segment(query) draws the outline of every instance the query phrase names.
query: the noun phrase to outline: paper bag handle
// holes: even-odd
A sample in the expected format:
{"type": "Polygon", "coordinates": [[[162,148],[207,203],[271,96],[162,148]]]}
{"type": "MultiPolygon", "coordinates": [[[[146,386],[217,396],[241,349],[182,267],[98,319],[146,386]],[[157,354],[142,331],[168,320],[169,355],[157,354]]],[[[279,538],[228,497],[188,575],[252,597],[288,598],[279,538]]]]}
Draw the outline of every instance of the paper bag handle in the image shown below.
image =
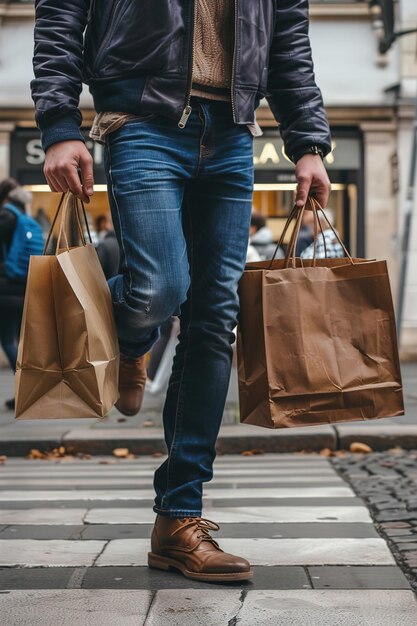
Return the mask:
{"type": "MultiPolygon", "coordinates": [[[[289,267],[290,261],[294,269],[296,266],[295,248],[301,227],[302,219],[307,203],[302,207],[294,205],[287,219],[271,260],[267,269],[271,269],[279,248],[281,247],[288,229],[292,221],[296,218],[294,227],[287,249],[284,262],[284,267],[289,267]]],[[[320,229],[324,245],[326,259],[327,257],[327,249],[321,222],[318,218],[317,212],[320,211],[332,232],[342,247],[346,256],[353,265],[355,263],[336,230],[330,222],[321,206],[313,196],[308,196],[307,202],[309,203],[314,215],[314,235],[313,240],[314,244],[313,263],[314,267],[316,264],[316,252],[318,229],[320,229]]],[[[302,258],[301,263],[303,267],[302,258]]]]}
{"type": "Polygon", "coordinates": [[[88,241],[92,244],[92,240],[85,208],[84,203],[70,191],[68,191],[62,194],[56,211],[50,228],[44,248],[43,252],[44,256],[47,252],[54,228],[61,210],[63,211],[55,251],[56,254],[60,244],[62,235],[65,239],[66,247],[69,251],[69,246],[67,234],[65,227],[65,216],[68,209],[68,203],[72,200],[75,207],[75,212],[78,229],[83,245],[87,243],[82,226],[79,213],[78,202],[81,203],[83,217],[88,236],[88,241]]]}

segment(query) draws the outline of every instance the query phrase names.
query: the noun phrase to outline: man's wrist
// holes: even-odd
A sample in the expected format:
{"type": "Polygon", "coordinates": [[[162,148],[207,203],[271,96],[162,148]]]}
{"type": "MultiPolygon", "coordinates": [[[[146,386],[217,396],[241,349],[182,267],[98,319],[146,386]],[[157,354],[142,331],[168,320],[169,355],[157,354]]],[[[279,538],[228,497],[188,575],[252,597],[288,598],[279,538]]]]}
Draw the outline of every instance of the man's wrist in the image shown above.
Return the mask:
{"type": "Polygon", "coordinates": [[[325,156],[323,149],[319,145],[313,144],[314,145],[305,146],[296,151],[291,157],[291,159],[295,164],[302,157],[306,155],[319,155],[323,161],[325,156]]]}

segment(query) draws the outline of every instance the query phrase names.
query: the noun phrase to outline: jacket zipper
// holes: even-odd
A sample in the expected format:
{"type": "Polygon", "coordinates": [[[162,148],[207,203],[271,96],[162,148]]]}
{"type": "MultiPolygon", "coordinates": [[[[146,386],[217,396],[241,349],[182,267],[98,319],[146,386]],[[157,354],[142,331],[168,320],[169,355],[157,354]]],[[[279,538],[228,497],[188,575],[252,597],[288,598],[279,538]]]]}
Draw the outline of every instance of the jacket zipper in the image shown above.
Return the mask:
{"type": "Polygon", "coordinates": [[[94,67],[95,72],[98,69],[100,62],[106,49],[107,44],[109,41],[113,33],[113,27],[117,8],[120,4],[122,0],[114,0],[114,3],[111,12],[109,20],[106,34],[102,41],[102,42],[97,51],[94,67]]]}
{"type": "Polygon", "coordinates": [[[236,63],[237,36],[238,30],[238,0],[234,0],[235,9],[234,12],[234,22],[235,28],[234,45],[232,65],[231,90],[231,101],[233,117],[234,122],[236,123],[235,97],[235,85],[236,63]]]}
{"type": "MultiPolygon", "coordinates": [[[[181,117],[178,123],[179,128],[184,128],[192,111],[192,107],[190,105],[191,92],[192,86],[192,71],[195,47],[196,10],[196,0],[194,0],[193,7],[194,5],[193,23],[192,42],[191,68],[189,82],[185,106],[181,117]]],[[[231,101],[233,117],[234,122],[236,123],[235,94],[236,55],[238,24],[238,0],[234,0],[235,9],[234,14],[235,35],[234,40],[234,46],[232,66],[231,91],[231,101]]]]}
{"type": "Polygon", "coordinates": [[[191,35],[192,37],[192,48],[191,57],[189,65],[189,72],[187,93],[185,102],[185,106],[182,113],[181,117],[178,123],[179,128],[184,128],[189,118],[192,111],[190,104],[192,85],[192,78],[193,64],[195,48],[195,41],[196,19],[196,0],[193,0],[193,27],[191,35]]]}

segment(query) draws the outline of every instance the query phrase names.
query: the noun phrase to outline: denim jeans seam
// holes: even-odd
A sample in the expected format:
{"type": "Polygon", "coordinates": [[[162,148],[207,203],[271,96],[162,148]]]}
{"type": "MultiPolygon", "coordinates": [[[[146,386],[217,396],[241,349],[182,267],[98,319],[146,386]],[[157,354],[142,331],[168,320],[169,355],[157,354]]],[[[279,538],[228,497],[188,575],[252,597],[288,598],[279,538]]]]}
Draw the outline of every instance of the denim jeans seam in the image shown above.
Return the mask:
{"type": "MultiPolygon", "coordinates": [[[[111,192],[114,202],[117,214],[119,225],[120,238],[125,262],[127,262],[127,256],[125,247],[124,242],[122,223],[120,216],[120,211],[117,199],[114,190],[114,185],[112,169],[113,165],[112,162],[109,136],[105,136],[109,163],[109,167],[108,172],[111,184],[111,192]]],[[[130,269],[127,263],[126,264],[128,270],[129,282],[129,291],[133,290],[132,289],[132,277],[130,269]]],[[[122,300],[119,301],[122,302],[122,300]]]]}
{"type": "Polygon", "coordinates": [[[180,419],[182,414],[184,393],[183,388],[183,378],[186,367],[187,355],[187,351],[190,342],[189,333],[192,320],[192,285],[193,251],[193,241],[191,219],[190,211],[188,211],[188,217],[190,224],[190,275],[191,279],[189,292],[190,308],[190,312],[186,335],[187,341],[184,353],[184,358],[179,385],[177,402],[175,415],[174,430],[173,436],[168,457],[167,474],[165,493],[161,500],[161,506],[163,506],[166,499],[166,493],[169,489],[171,485],[170,476],[171,463],[176,447],[176,438],[177,438],[180,426],[180,419]]]}

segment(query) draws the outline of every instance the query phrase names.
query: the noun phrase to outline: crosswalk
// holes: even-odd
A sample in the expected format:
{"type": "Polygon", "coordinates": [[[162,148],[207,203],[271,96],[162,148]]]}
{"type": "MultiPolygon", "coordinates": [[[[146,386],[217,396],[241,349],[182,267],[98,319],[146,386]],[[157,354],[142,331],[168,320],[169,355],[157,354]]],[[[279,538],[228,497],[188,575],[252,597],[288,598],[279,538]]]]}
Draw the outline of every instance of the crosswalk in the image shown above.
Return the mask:
{"type": "Polygon", "coordinates": [[[57,622],[73,626],[123,624],[152,625],[253,626],[295,624],[347,625],[393,626],[401,621],[402,626],[417,626],[415,598],[384,540],[378,535],[366,507],[324,457],[313,455],[268,454],[252,456],[218,456],[212,482],[204,486],[204,516],[222,525],[216,537],[224,550],[246,557],[253,565],[254,579],[242,584],[213,585],[191,581],[174,572],[159,572],[146,567],[150,533],[154,522],[152,475],[163,459],[148,457],[118,460],[98,456],[89,460],[48,461],[10,458],[0,469],[0,609],[4,626],[27,626],[57,622]]]}

